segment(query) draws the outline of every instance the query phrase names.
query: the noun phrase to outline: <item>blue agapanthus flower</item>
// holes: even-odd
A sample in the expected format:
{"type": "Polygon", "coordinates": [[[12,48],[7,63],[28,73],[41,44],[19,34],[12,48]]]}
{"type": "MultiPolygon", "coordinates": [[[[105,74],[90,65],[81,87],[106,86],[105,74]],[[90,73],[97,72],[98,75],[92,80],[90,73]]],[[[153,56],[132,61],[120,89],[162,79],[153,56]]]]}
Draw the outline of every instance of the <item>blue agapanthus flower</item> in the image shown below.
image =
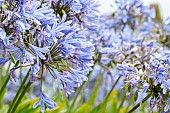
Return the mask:
{"type": "MultiPolygon", "coordinates": [[[[165,52],[166,49],[169,50],[168,48],[164,48],[157,40],[160,38],[161,41],[165,39],[161,38],[165,36],[167,45],[169,45],[167,41],[169,36],[168,32],[170,20],[166,18],[166,21],[158,23],[154,20],[157,20],[156,15],[155,9],[148,6],[144,4],[142,0],[116,0],[115,2],[116,8],[113,14],[107,17],[102,16],[97,23],[99,24],[99,28],[97,32],[88,32],[89,40],[92,40],[96,48],[96,65],[100,65],[100,70],[108,69],[114,70],[114,72],[111,76],[110,79],[116,78],[118,75],[124,79],[124,87],[126,87],[128,91],[127,94],[132,91],[137,92],[142,95],[137,100],[142,100],[144,95],[151,94],[150,97],[151,101],[155,101],[150,104],[151,112],[156,105],[161,112],[166,105],[164,102],[167,100],[163,97],[168,97],[169,91],[169,52],[165,52]]],[[[103,92],[104,91],[102,83],[100,86],[103,92]]],[[[99,70],[96,69],[97,76],[98,75],[103,72],[97,73],[99,70]]],[[[89,87],[88,91],[92,91],[89,87]]],[[[106,74],[109,76],[111,74],[106,74]]]]}
{"type": "Polygon", "coordinates": [[[41,108],[41,112],[44,113],[45,111],[45,105],[46,105],[48,109],[52,109],[56,107],[56,103],[45,95],[43,92],[40,92],[40,97],[38,101],[34,103],[33,108],[36,108],[39,104],[41,108]]]}
{"type": "MultiPolygon", "coordinates": [[[[30,68],[29,77],[29,82],[33,82],[39,80],[43,82],[46,78],[45,73],[52,76],[55,82],[60,90],[67,95],[74,91],[74,87],[80,87],[81,84],[88,79],[86,76],[92,68],[90,67],[93,66],[94,46],[91,41],[88,41],[86,37],[86,32],[91,29],[92,30],[96,30],[94,23],[89,21],[88,18],[97,20],[98,14],[98,9],[97,11],[98,4],[92,0],[88,0],[88,2],[83,0],[64,0],[60,1],[56,0],[17,0],[11,1],[5,1],[4,7],[0,9],[4,13],[0,15],[1,20],[0,33],[0,53],[3,57],[0,58],[0,64],[3,64],[11,60],[14,66],[10,71],[10,78],[17,82],[18,78],[16,72],[16,70],[22,67],[26,68],[30,68]],[[63,7],[69,7],[66,9],[63,7]]],[[[56,106],[53,101],[44,95],[42,85],[40,85],[40,100],[34,104],[34,108],[40,103],[42,113],[45,109],[44,102],[50,110],[56,106]]],[[[5,0],[0,0],[1,5],[5,0]]]]}

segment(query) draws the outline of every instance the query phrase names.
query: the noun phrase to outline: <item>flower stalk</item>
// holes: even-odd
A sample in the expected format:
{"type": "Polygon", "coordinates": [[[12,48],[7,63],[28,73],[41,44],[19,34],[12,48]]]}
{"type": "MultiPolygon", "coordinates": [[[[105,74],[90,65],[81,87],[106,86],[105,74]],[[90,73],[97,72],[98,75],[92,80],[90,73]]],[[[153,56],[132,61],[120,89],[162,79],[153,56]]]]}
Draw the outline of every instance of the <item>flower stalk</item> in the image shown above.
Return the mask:
{"type": "Polygon", "coordinates": [[[130,110],[129,109],[128,113],[131,113],[135,111],[140,105],[140,104],[145,102],[150,98],[151,94],[148,94],[143,100],[136,105],[130,110]]]}
{"type": "Polygon", "coordinates": [[[19,97],[16,103],[10,113],[14,113],[19,105],[26,92],[32,83],[33,82],[28,82],[24,89],[23,90],[23,91],[19,97]]]}
{"type": "Polygon", "coordinates": [[[99,111],[102,111],[102,113],[107,103],[108,99],[110,96],[113,90],[117,84],[121,77],[122,76],[119,76],[113,85],[111,89],[107,95],[103,102],[103,106],[102,104],[103,107],[100,108],[99,111]]]}
{"type": "Polygon", "coordinates": [[[32,68],[30,68],[27,73],[20,87],[13,100],[10,106],[10,108],[9,108],[7,113],[9,113],[14,112],[12,110],[15,105],[16,105],[22,90],[23,90],[25,84],[29,76],[31,69],[32,68]]]}
{"type": "Polygon", "coordinates": [[[0,91],[0,97],[5,89],[5,86],[6,88],[8,81],[9,83],[10,77],[9,73],[10,67],[10,65],[12,64],[9,64],[6,75],[7,77],[0,91]]]}

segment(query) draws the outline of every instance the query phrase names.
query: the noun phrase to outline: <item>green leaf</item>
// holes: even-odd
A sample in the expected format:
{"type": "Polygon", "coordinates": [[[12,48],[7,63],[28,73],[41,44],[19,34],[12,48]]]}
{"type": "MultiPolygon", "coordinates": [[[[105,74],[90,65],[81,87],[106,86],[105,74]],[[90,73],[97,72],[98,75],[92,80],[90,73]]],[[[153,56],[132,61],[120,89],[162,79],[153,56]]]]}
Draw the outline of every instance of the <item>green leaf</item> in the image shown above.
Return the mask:
{"type": "MultiPolygon", "coordinates": [[[[34,98],[36,99],[28,100],[27,100],[21,103],[18,108],[17,107],[16,113],[40,113],[40,106],[38,106],[38,107],[34,109],[33,106],[33,104],[40,98],[34,98]]],[[[47,108],[45,112],[46,113],[65,113],[66,110],[62,109],[64,108],[65,102],[59,102],[58,104],[57,102],[57,107],[51,110],[50,110],[47,108]]]]}
{"type": "MultiPolygon", "coordinates": [[[[98,113],[99,110],[102,104],[102,101],[101,103],[94,107],[90,112],[91,113],[98,113]]],[[[102,107],[103,107],[103,106],[102,105],[102,107]]]]}
{"type": "Polygon", "coordinates": [[[2,101],[5,94],[7,90],[7,87],[5,87],[5,88],[0,96],[0,103],[2,101]]]}
{"type": "Polygon", "coordinates": [[[16,113],[33,113],[37,112],[40,113],[38,111],[40,110],[38,108],[34,109],[33,108],[34,101],[35,102],[39,99],[37,98],[34,99],[30,100],[27,100],[21,103],[18,108],[17,107],[16,113]]]}
{"type": "Polygon", "coordinates": [[[0,73],[1,73],[0,78],[0,83],[1,81],[0,86],[0,109],[2,106],[2,101],[7,90],[7,84],[10,79],[10,77],[9,72],[11,63],[9,63],[8,68],[4,71],[6,71],[5,74],[6,72],[5,76],[2,76],[2,72],[3,74],[2,69],[0,73]],[[4,82],[4,80],[5,80],[5,81],[4,82]]]}
{"type": "Polygon", "coordinates": [[[140,112],[145,113],[146,103],[142,103],[141,101],[140,106],[140,112]]]}
{"type": "Polygon", "coordinates": [[[99,87],[102,81],[102,79],[104,75],[105,71],[103,71],[100,75],[100,77],[99,75],[96,81],[93,89],[88,100],[88,102],[91,106],[92,105],[95,103],[96,99],[99,89],[99,87]]]}
{"type": "Polygon", "coordinates": [[[0,113],[7,113],[7,111],[9,107],[8,105],[2,104],[4,105],[0,107],[0,113]]]}
{"type": "Polygon", "coordinates": [[[90,109],[90,104],[86,103],[84,104],[79,108],[77,109],[75,113],[89,113],[90,109]]]}
{"type": "Polygon", "coordinates": [[[114,113],[112,112],[117,110],[118,101],[115,97],[115,99],[113,99],[110,107],[112,109],[108,112],[110,113],[114,113]]]}
{"type": "Polygon", "coordinates": [[[66,109],[65,110],[63,109],[65,104],[66,103],[61,102],[59,103],[57,103],[57,107],[51,110],[48,109],[47,108],[45,113],[65,113],[66,109]]]}

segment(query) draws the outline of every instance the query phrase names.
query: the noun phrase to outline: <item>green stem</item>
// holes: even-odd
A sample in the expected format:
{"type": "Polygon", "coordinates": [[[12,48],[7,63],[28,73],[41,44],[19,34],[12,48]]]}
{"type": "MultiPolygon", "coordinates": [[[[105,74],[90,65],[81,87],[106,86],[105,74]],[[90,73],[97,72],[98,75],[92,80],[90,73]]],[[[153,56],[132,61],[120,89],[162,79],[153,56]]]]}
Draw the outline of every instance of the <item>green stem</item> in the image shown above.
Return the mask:
{"type": "Polygon", "coordinates": [[[26,75],[26,76],[23,81],[17,93],[14,98],[12,103],[7,113],[10,113],[13,107],[18,99],[21,92],[29,76],[29,74],[31,70],[31,68],[30,68],[26,75]]]}
{"type": "Polygon", "coordinates": [[[148,94],[144,99],[132,108],[128,113],[131,113],[137,109],[140,105],[140,104],[145,102],[150,98],[151,94],[148,94]]]}
{"type": "Polygon", "coordinates": [[[119,76],[116,81],[113,85],[111,89],[106,97],[104,101],[104,105],[106,103],[111,94],[113,90],[117,84],[120,78],[120,76],[119,76]]]}
{"type": "Polygon", "coordinates": [[[85,94],[85,90],[88,86],[90,82],[90,80],[89,78],[87,82],[86,82],[82,91],[80,99],[78,103],[81,103],[79,102],[83,101],[83,100],[85,94]]]}
{"type": "Polygon", "coordinates": [[[2,93],[7,85],[8,81],[10,80],[10,76],[8,76],[5,81],[0,91],[0,97],[2,93]]]}
{"type": "MultiPolygon", "coordinates": [[[[4,76],[8,76],[5,81],[0,91],[0,97],[3,91],[4,91],[6,86],[7,86],[8,81],[10,80],[10,74],[9,76],[10,66],[12,64],[9,64],[6,75],[4,76]]],[[[1,74],[1,76],[2,76],[2,75],[1,74]]]]}
{"type": "Polygon", "coordinates": [[[122,100],[120,104],[116,113],[119,113],[120,109],[121,109],[126,98],[126,94],[125,92],[122,100]]]}
{"type": "Polygon", "coordinates": [[[101,84],[106,71],[106,70],[105,68],[101,74],[100,72],[100,74],[95,81],[94,87],[93,88],[90,94],[90,96],[87,101],[88,104],[93,105],[94,105],[95,102],[99,91],[99,87],[101,84]]]}
{"type": "MultiPolygon", "coordinates": [[[[82,84],[78,89],[74,99],[70,107],[69,108],[68,112],[71,112],[72,107],[73,108],[76,101],[81,91],[82,90],[85,83],[84,81],[82,84]]],[[[89,78],[92,72],[91,70],[90,73],[86,76],[89,78]]]]}
{"type": "Polygon", "coordinates": [[[44,67],[44,62],[42,62],[41,73],[40,78],[41,76],[40,81],[40,92],[42,92],[42,88],[43,80],[43,73],[44,69],[43,71],[44,67]]]}
{"type": "Polygon", "coordinates": [[[3,67],[0,66],[0,89],[3,84],[2,83],[2,77],[3,79],[2,74],[3,67]]]}
{"type": "Polygon", "coordinates": [[[128,104],[126,108],[125,113],[127,113],[128,110],[134,99],[134,94],[132,93],[131,92],[128,104]]]}
{"type": "Polygon", "coordinates": [[[20,67],[20,83],[22,83],[22,67],[20,67]]]}
{"type": "MultiPolygon", "coordinates": [[[[70,107],[69,108],[68,112],[71,113],[71,109],[73,108],[76,101],[78,97],[78,96],[82,90],[84,85],[85,85],[85,83],[84,81],[80,87],[79,87],[75,97],[70,107]]],[[[88,81],[90,77],[93,69],[94,67],[95,66],[93,65],[92,69],[87,76],[88,77],[88,81]]],[[[97,60],[94,60],[94,65],[95,64],[96,64],[97,60]]]]}
{"type": "Polygon", "coordinates": [[[111,94],[113,90],[117,84],[120,79],[120,76],[119,76],[113,85],[111,89],[103,102],[102,107],[98,110],[103,112],[104,109],[107,103],[107,101],[111,94]]]}
{"type": "Polygon", "coordinates": [[[78,90],[74,99],[70,107],[70,109],[73,107],[77,99],[77,98],[81,91],[85,83],[83,81],[83,83],[78,90]]]}
{"type": "Polygon", "coordinates": [[[11,113],[15,113],[16,110],[20,103],[26,92],[32,83],[33,82],[28,82],[21,94],[18,99],[15,105],[11,111],[11,113]]]}

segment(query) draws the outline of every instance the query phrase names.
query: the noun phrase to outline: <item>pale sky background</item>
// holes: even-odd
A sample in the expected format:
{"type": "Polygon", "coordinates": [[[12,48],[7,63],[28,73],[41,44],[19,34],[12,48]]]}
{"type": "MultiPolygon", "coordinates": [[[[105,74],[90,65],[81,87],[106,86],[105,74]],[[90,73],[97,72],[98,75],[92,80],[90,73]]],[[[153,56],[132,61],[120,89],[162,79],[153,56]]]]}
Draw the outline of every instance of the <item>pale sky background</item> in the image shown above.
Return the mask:
{"type": "MultiPolygon", "coordinates": [[[[164,19],[169,16],[170,16],[170,0],[142,0],[145,1],[143,2],[147,4],[154,3],[158,3],[160,7],[161,12],[161,16],[162,15],[164,19]]],[[[99,3],[102,5],[99,7],[99,9],[102,15],[103,14],[108,14],[112,13],[114,9],[114,6],[113,1],[115,0],[95,0],[100,2],[99,3]],[[111,6],[112,4],[112,8],[111,6]]]]}

